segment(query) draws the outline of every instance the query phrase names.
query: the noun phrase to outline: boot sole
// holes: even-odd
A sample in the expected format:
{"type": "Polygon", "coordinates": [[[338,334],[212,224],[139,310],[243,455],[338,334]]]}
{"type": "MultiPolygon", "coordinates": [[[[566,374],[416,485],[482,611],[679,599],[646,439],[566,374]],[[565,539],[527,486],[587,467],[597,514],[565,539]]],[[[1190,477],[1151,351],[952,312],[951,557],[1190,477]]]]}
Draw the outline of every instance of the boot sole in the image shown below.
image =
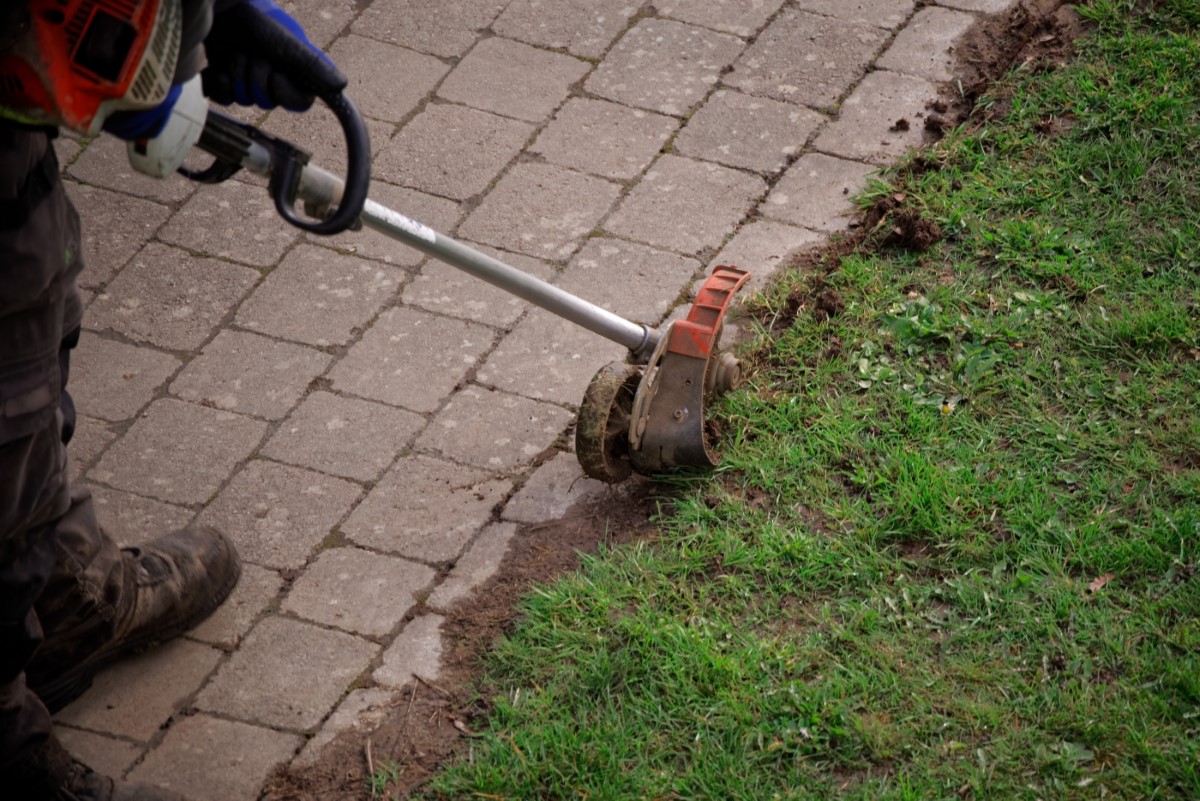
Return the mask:
{"type": "Polygon", "coordinates": [[[124,642],[118,647],[108,651],[100,651],[54,679],[36,688],[36,694],[51,714],[55,714],[78,698],[91,687],[95,677],[99,672],[118,660],[141,652],[178,636],[197,626],[211,615],[229,596],[239,580],[241,573],[241,562],[235,562],[234,569],[226,583],[220,587],[207,604],[189,616],[178,621],[163,629],[124,642]]]}

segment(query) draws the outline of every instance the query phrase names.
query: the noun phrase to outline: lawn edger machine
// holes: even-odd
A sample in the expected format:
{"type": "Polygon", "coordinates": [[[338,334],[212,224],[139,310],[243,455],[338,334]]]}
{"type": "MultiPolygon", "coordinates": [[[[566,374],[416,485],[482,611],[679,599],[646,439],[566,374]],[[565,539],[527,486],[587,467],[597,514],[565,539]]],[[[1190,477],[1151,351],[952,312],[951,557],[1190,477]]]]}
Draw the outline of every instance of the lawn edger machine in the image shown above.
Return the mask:
{"type": "Polygon", "coordinates": [[[322,235],[363,227],[369,228],[483,280],[628,349],[628,362],[612,362],[599,370],[589,384],[579,407],[575,440],[577,458],[586,475],[608,483],[621,482],[634,471],[651,476],[682,467],[711,468],[718,463],[706,424],[706,406],[709,400],[740,385],[741,371],[737,358],[717,350],[724,317],[749,273],[731,266],[716,266],[703,284],[686,316],[657,329],[629,320],[459,242],[366,197],[371,162],[365,127],[352,103],[341,93],[326,100],[346,132],[348,167],[346,180],[308,162],[309,155],[290,143],[213,109],[206,109],[196,145],[216,159],[208,168],[198,171],[180,169],[193,180],[212,183],[226,180],[242,168],[268,178],[270,194],[280,215],[293,226],[322,235]]]}
{"type": "Polygon", "coordinates": [[[30,31],[0,72],[17,76],[0,87],[5,104],[53,114],[77,129],[99,134],[106,115],[116,110],[153,108],[170,91],[179,93],[163,128],[152,137],[128,142],[130,160],[136,170],[162,178],[177,170],[194,181],[217,184],[243,169],[265,177],[277,212],[290,224],[314,234],[331,235],[365,226],[462,270],[629,349],[628,362],[607,364],[592,379],[579,406],[575,452],[586,475],[614,484],[635,472],[652,475],[683,467],[708,468],[717,464],[706,424],[706,405],[712,397],[738,386],[742,375],[737,359],[717,351],[723,320],[747,273],[730,266],[717,266],[704,282],[685,318],[655,329],[624,318],[458,242],[368,198],[371,157],[366,125],[345,91],[348,81],[331,62],[279,26],[269,26],[236,45],[241,52],[269,52],[285,65],[289,81],[330,108],[344,132],[347,158],[346,180],[309,163],[310,153],[208,106],[199,74],[179,88],[169,84],[185,22],[178,0],[35,0],[30,31]],[[206,168],[190,169],[183,164],[197,146],[215,158],[206,168]],[[67,98],[62,108],[49,108],[51,97],[67,98]]]}

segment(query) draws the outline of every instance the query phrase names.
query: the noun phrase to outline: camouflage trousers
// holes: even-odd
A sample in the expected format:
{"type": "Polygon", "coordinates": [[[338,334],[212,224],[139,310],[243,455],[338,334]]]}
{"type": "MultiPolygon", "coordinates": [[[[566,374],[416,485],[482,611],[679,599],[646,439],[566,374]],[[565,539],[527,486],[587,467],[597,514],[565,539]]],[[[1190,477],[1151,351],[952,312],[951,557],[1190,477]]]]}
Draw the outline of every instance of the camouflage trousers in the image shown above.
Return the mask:
{"type": "Polygon", "coordinates": [[[120,548],[98,528],[89,494],[69,487],[66,448],[75,427],[75,410],[66,389],[70,351],[78,340],[83,306],[74,282],[83,268],[79,220],[59,177],[50,131],[17,127],[0,122],[0,769],[45,740],[50,730],[50,713],[25,684],[24,670],[44,636],[76,636],[103,642],[111,633],[111,624],[124,586],[120,548]]]}

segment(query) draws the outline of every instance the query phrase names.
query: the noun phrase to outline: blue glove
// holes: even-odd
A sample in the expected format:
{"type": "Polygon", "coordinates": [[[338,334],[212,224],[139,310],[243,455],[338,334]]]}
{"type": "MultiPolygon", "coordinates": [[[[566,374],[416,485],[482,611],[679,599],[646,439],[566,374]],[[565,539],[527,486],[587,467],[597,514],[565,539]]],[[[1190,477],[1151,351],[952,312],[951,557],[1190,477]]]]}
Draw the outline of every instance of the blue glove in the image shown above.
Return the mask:
{"type": "Polygon", "coordinates": [[[110,114],[103,123],[103,130],[124,140],[133,141],[152,138],[159,134],[166,124],[182,90],[182,86],[176,83],[171,88],[166,98],[157,106],[150,109],[134,111],[120,111],[110,114]]]}
{"type": "Polygon", "coordinates": [[[325,54],[310,41],[297,21],[285,12],[272,0],[244,0],[215,13],[211,30],[204,42],[209,64],[202,73],[205,96],[226,106],[232,103],[269,109],[279,106],[291,111],[305,111],[311,106],[315,96],[344,88],[346,81],[325,54]]]}

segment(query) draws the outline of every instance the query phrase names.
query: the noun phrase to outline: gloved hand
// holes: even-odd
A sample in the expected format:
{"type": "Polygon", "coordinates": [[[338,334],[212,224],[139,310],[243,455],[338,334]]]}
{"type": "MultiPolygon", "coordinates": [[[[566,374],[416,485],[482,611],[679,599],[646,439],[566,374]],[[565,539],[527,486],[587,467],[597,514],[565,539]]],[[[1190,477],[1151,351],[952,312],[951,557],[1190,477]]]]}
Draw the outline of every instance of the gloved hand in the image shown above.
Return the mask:
{"type": "Polygon", "coordinates": [[[214,16],[212,28],[205,42],[208,64],[202,73],[204,93],[215,102],[226,105],[233,103],[270,109],[280,106],[291,111],[305,111],[311,106],[315,96],[344,88],[346,80],[324,53],[308,39],[301,26],[272,0],[242,0],[218,11],[214,16]]]}
{"type": "Polygon", "coordinates": [[[110,114],[103,122],[103,130],[124,140],[133,141],[152,138],[158,135],[166,124],[183,88],[180,84],[175,84],[171,88],[167,96],[159,105],[149,109],[133,111],[120,111],[110,114]]]}

